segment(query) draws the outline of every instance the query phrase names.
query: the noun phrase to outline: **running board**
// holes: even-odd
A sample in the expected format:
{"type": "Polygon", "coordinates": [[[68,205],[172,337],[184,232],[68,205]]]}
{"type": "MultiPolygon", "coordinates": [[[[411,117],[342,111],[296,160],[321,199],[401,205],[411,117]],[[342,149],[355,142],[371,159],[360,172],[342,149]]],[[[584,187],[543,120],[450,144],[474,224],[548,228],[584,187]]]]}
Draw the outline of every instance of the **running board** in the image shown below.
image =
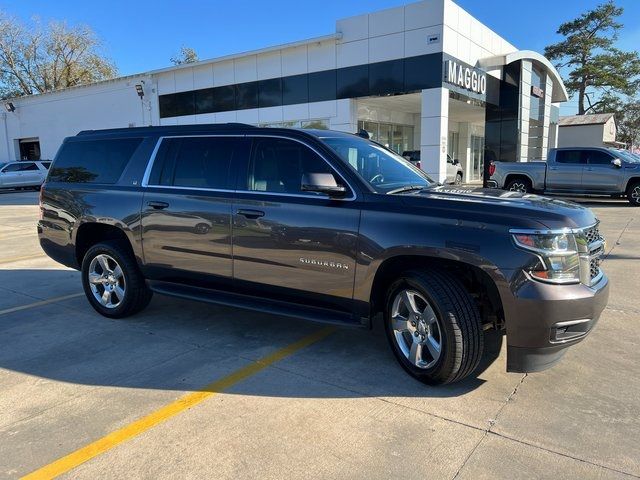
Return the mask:
{"type": "Polygon", "coordinates": [[[253,296],[174,283],[148,280],[147,284],[151,290],[159,294],[230,307],[240,308],[269,314],[289,317],[323,323],[360,327],[365,326],[353,314],[317,307],[307,306],[269,299],[257,298],[253,296]]]}

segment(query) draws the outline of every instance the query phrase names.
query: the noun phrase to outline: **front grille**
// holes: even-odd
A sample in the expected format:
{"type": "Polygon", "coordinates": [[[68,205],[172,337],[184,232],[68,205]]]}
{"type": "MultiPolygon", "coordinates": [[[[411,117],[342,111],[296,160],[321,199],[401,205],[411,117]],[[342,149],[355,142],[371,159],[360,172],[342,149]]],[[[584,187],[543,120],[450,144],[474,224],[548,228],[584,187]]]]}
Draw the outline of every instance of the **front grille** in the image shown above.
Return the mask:
{"type": "Polygon", "coordinates": [[[594,242],[602,239],[601,234],[600,236],[599,228],[598,224],[584,230],[584,234],[586,238],[588,244],[592,244],[594,242]]]}
{"type": "Polygon", "coordinates": [[[599,257],[597,258],[592,258],[590,261],[590,276],[591,280],[592,280],[598,276],[600,272],[600,259],[599,257]]]}
{"type": "MultiPolygon", "coordinates": [[[[599,229],[599,224],[597,223],[591,227],[585,228],[582,232],[586,241],[587,245],[589,273],[589,284],[593,284],[595,279],[600,275],[601,271],[600,266],[601,262],[601,258],[604,252],[604,239],[601,235],[599,229]]],[[[586,264],[584,266],[586,270],[586,264]]]]}

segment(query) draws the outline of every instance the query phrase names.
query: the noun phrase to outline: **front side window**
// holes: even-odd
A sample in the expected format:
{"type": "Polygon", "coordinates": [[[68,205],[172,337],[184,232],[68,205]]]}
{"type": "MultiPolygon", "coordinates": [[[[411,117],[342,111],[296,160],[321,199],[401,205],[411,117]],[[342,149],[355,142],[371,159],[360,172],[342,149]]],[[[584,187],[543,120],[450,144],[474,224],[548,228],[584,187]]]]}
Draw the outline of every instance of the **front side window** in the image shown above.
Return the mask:
{"type": "Polygon", "coordinates": [[[342,160],[378,193],[395,193],[402,190],[427,188],[438,184],[429,176],[402,157],[376,143],[355,136],[351,137],[330,137],[321,139],[334,150],[342,160]]]}
{"type": "Polygon", "coordinates": [[[581,150],[561,150],[556,153],[556,163],[577,164],[586,164],[586,159],[581,150]]]}
{"type": "Polygon", "coordinates": [[[153,168],[148,184],[155,185],[217,189],[229,189],[229,170],[232,161],[241,155],[242,139],[219,137],[182,137],[163,139],[155,159],[153,168]]]}
{"type": "MultiPolygon", "coordinates": [[[[334,173],[329,165],[325,161],[306,145],[291,140],[275,138],[258,138],[254,140],[253,152],[249,169],[247,183],[247,190],[252,191],[293,194],[301,194],[313,196],[319,195],[318,193],[306,192],[301,191],[302,175],[312,173],[334,173]]],[[[334,174],[336,181],[340,184],[340,179],[334,174]]]]}
{"type": "Polygon", "coordinates": [[[12,164],[10,164],[4,168],[3,172],[15,172],[20,171],[21,167],[20,164],[16,163],[12,164]]]}
{"type": "Polygon", "coordinates": [[[595,150],[593,151],[589,151],[587,155],[588,159],[588,164],[593,165],[610,165],[613,158],[610,154],[599,150],[595,150]]]}

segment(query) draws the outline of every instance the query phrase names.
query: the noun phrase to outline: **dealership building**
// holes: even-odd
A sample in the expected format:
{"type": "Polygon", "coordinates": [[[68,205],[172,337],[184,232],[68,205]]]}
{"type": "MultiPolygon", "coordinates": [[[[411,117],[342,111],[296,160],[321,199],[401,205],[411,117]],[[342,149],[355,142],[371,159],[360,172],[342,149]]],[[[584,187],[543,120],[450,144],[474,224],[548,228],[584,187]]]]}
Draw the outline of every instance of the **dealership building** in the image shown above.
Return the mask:
{"type": "Polygon", "coordinates": [[[335,32],[324,36],[119,78],[50,93],[5,100],[4,126],[0,127],[0,160],[53,158],[63,139],[82,130],[143,126],[235,122],[264,126],[310,127],[355,132],[363,128],[377,141],[399,152],[420,150],[423,170],[443,181],[448,158],[460,160],[466,181],[482,181],[484,160],[521,161],[545,159],[549,148],[557,144],[559,102],[567,101],[567,92],[557,71],[546,58],[534,51],[519,50],[450,0],[426,0],[395,8],[337,20],[335,32]]]}

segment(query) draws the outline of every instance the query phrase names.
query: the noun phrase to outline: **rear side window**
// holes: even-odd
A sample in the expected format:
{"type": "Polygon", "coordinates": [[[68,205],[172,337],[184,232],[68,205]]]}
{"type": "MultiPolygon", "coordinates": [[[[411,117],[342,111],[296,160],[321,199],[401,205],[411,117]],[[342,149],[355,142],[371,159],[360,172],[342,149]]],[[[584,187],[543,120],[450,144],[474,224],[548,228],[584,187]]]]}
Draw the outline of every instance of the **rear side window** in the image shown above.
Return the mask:
{"type": "Polygon", "coordinates": [[[23,164],[21,164],[20,172],[21,171],[35,171],[39,170],[36,164],[31,162],[27,162],[23,164]]]}
{"type": "Polygon", "coordinates": [[[573,164],[586,164],[586,159],[582,151],[578,150],[561,150],[556,152],[556,162],[560,163],[573,164]]]}
{"type": "Polygon", "coordinates": [[[56,159],[50,172],[49,180],[54,181],[74,183],[95,183],[112,184],[118,181],[131,157],[141,142],[142,138],[122,138],[118,139],[112,139],[77,141],[68,142],[64,144],[56,159]]]}
{"type": "Polygon", "coordinates": [[[41,162],[42,166],[46,169],[48,170],[50,168],[51,162],[41,162]]]}
{"type": "Polygon", "coordinates": [[[610,165],[612,160],[613,160],[613,156],[612,156],[606,152],[598,150],[593,150],[595,151],[590,151],[586,152],[588,160],[588,164],[593,165],[610,165]]]}
{"type": "Polygon", "coordinates": [[[230,189],[229,172],[232,161],[239,161],[246,144],[242,139],[231,137],[183,137],[179,138],[164,138],[158,150],[149,181],[150,185],[173,186],[191,188],[230,189]]]}

